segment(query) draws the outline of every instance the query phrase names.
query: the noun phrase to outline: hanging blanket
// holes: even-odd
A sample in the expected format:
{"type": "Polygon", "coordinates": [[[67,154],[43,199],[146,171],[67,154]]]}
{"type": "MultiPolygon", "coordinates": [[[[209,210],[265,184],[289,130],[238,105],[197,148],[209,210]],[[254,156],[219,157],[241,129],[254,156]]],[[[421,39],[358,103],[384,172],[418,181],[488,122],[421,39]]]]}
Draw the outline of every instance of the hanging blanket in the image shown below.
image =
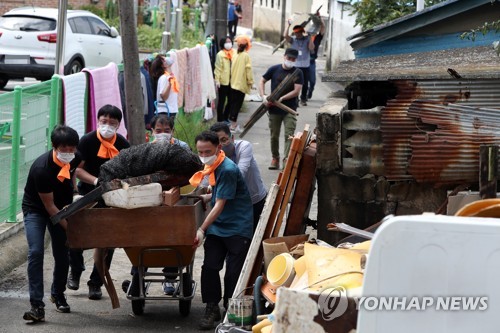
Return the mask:
{"type": "Polygon", "coordinates": [[[81,138],[86,132],[86,125],[85,102],[87,83],[87,75],[82,72],[61,77],[63,84],[63,97],[64,119],[65,124],[75,129],[81,138]]]}
{"type": "Polygon", "coordinates": [[[180,108],[184,106],[185,87],[186,75],[188,66],[187,61],[187,49],[183,49],[176,52],[177,60],[178,73],[177,73],[176,77],[180,87],[180,90],[178,94],[178,107],[180,108]]]}
{"type": "Polygon", "coordinates": [[[202,95],[201,72],[200,49],[199,47],[195,47],[188,50],[187,63],[188,72],[187,72],[185,84],[184,111],[188,113],[194,112],[196,109],[200,109],[204,104],[202,95]]]}
{"type": "Polygon", "coordinates": [[[202,85],[202,97],[211,101],[216,98],[215,83],[212,70],[208,49],[204,44],[200,48],[201,69],[202,85]]]}
{"type": "MultiPolygon", "coordinates": [[[[122,110],[122,105],[120,96],[120,92],[118,80],[118,70],[117,65],[113,63],[109,63],[107,66],[90,70],[85,68],[83,71],[88,72],[90,77],[90,103],[89,107],[90,113],[88,119],[90,128],[87,129],[90,131],[97,129],[97,113],[100,108],[106,104],[110,104],[115,106],[122,110]]],[[[124,120],[122,118],[118,132],[118,133],[127,138],[127,132],[124,120]]]]}

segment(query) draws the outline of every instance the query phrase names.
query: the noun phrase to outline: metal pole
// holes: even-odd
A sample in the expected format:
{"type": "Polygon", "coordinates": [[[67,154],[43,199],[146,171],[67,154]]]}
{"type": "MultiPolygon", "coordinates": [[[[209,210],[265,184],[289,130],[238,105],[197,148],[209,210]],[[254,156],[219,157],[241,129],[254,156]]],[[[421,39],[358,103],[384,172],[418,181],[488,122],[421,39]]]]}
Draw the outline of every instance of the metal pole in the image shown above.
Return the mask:
{"type": "Polygon", "coordinates": [[[283,38],[282,35],[284,35],[286,27],[287,27],[286,6],[286,0],[281,0],[281,32],[282,34],[279,39],[281,40],[283,38]]]}
{"type": "Polygon", "coordinates": [[[59,74],[64,75],[64,54],[65,34],[65,30],[67,18],[67,0],[59,0],[57,28],[56,56],[55,61],[55,65],[54,74],[59,74]]]}
{"type": "Polygon", "coordinates": [[[61,82],[60,78],[56,75],[54,75],[51,80],[51,89],[49,121],[48,148],[51,149],[52,147],[50,139],[50,132],[56,125],[56,124],[60,123],[61,117],[61,113],[57,111],[62,110],[59,106],[62,100],[60,92],[61,82]]]}
{"type": "Polygon", "coordinates": [[[19,85],[14,88],[14,103],[12,127],[11,126],[12,136],[11,167],[10,184],[9,214],[8,222],[16,222],[17,209],[17,205],[19,169],[19,161],[20,139],[21,108],[22,102],[22,89],[19,85]]]}
{"type": "Polygon", "coordinates": [[[162,53],[167,52],[170,50],[171,37],[171,33],[167,31],[164,31],[162,34],[162,53]]]}
{"type": "Polygon", "coordinates": [[[171,6],[171,0],[167,0],[166,2],[165,15],[165,31],[171,31],[171,17],[172,13],[171,6]]]}
{"type": "Polygon", "coordinates": [[[182,8],[176,8],[176,26],[175,43],[175,47],[176,49],[180,49],[180,43],[182,32],[182,25],[183,21],[182,12],[182,8]]]}

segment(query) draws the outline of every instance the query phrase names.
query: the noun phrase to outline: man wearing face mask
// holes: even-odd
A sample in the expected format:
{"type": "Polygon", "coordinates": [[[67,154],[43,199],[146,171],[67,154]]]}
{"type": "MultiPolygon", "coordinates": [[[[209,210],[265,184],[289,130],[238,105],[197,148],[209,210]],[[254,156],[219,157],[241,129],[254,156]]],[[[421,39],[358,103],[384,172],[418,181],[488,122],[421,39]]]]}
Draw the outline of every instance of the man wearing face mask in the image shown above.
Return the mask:
{"type": "Polygon", "coordinates": [[[241,129],[237,123],[238,116],[244,101],[245,95],[250,93],[252,87],[254,82],[251,60],[248,52],[251,47],[251,42],[248,36],[243,35],[236,38],[238,49],[232,60],[231,65],[230,90],[230,101],[229,112],[230,130],[234,133],[241,133],[241,129]]]}
{"type": "MultiPolygon", "coordinates": [[[[269,169],[279,169],[280,165],[279,139],[282,122],[284,126],[284,154],[283,167],[289,154],[291,142],[288,138],[294,134],[297,120],[296,116],[289,113],[267,102],[265,95],[265,83],[271,79],[271,91],[274,91],[278,86],[287,76],[295,71],[294,65],[298,55],[298,51],[289,47],[285,52],[283,64],[273,65],[265,72],[259,84],[259,92],[264,102],[268,107],[268,111],[272,160],[269,169]]],[[[300,93],[304,80],[304,78],[301,71],[293,86],[288,88],[288,90],[284,90],[283,95],[278,98],[280,102],[294,110],[298,107],[297,97],[300,93]]]]}
{"type": "Polygon", "coordinates": [[[223,122],[218,122],[211,126],[210,130],[214,132],[218,135],[221,147],[227,157],[237,164],[240,171],[246,183],[251,197],[253,208],[253,230],[255,231],[266,200],[267,192],[263,183],[257,163],[253,155],[252,143],[244,140],[234,140],[234,136],[230,131],[229,126],[223,122]]]}
{"type": "Polygon", "coordinates": [[[231,93],[230,95],[231,88],[230,84],[231,74],[231,63],[236,51],[233,48],[233,44],[232,40],[229,36],[220,40],[221,51],[217,52],[214,73],[214,79],[218,90],[217,119],[218,122],[224,121],[229,122],[229,116],[231,101],[231,93]]]}
{"type": "MultiPolygon", "coordinates": [[[[82,137],[78,145],[78,150],[81,154],[82,160],[76,171],[76,175],[80,182],[78,187],[80,195],[84,195],[93,190],[98,185],[98,177],[101,165],[112,158],[118,155],[119,151],[130,146],[128,142],[124,137],[117,133],[122,117],[122,111],[115,106],[109,104],[102,107],[98,112],[98,129],[88,133],[82,137]]],[[[85,269],[83,257],[83,250],[70,249],[70,261],[71,271],[68,278],[67,288],[74,290],[79,290],[80,276],[85,269]]],[[[95,264],[87,284],[89,288],[88,298],[94,300],[99,300],[102,296],[101,288],[103,284],[95,264]]],[[[114,251],[113,249],[109,249],[106,254],[106,264],[109,269],[114,251]]],[[[102,203],[97,204],[102,206],[102,203]]]]}
{"type": "Polygon", "coordinates": [[[225,156],[216,133],[209,131],[204,131],[195,138],[196,146],[200,159],[205,165],[205,169],[194,174],[190,180],[191,185],[198,187],[207,176],[213,193],[201,196],[206,203],[210,200],[213,207],[198,230],[194,242],[194,246],[201,246],[206,235],[204,246],[204,260],[201,275],[201,286],[202,300],[206,305],[205,313],[201,319],[199,328],[203,330],[213,329],[217,321],[221,320],[221,313],[218,302],[223,298],[223,305],[227,310],[228,300],[232,296],[248,251],[253,234],[253,225],[252,202],[244,179],[237,165],[225,156]],[[224,281],[224,294],[222,297],[221,284],[219,273],[226,262],[224,281]]]}
{"type": "Polygon", "coordinates": [[[169,117],[165,114],[158,114],[152,118],[151,123],[151,128],[153,132],[153,143],[158,142],[168,142],[172,144],[177,144],[186,149],[190,149],[189,145],[185,142],[173,137],[174,131],[174,118],[169,117]]]}
{"type": "Polygon", "coordinates": [[[284,37],[288,43],[290,43],[292,48],[298,51],[295,63],[295,67],[301,69],[304,78],[303,82],[302,90],[300,96],[300,103],[302,106],[306,106],[307,102],[308,84],[310,72],[310,58],[311,52],[314,52],[314,42],[311,36],[305,35],[305,31],[303,26],[299,25],[295,25],[293,28],[293,34],[291,37],[288,32],[291,24],[289,20],[288,26],[285,30],[284,37]]]}
{"type": "Polygon", "coordinates": [[[50,234],[54,264],[53,279],[51,289],[51,300],[56,306],[57,312],[69,313],[70,309],[64,294],[69,266],[68,255],[68,249],[66,245],[66,233],[67,221],[64,219],[54,226],[49,218],[65,206],[71,203],[73,194],[76,190],[75,171],[80,161],[79,154],[76,154],[79,137],[75,129],[59,124],[51,133],[51,140],[53,148],[48,152],[43,154],[34,161],[30,169],[24,191],[22,206],[24,217],[25,232],[28,244],[28,278],[31,309],[23,314],[23,319],[35,322],[43,322],[45,313],[44,309],[45,305],[43,301],[44,291],[43,274],[44,248],[45,243],[44,238],[46,228],[50,234]]]}

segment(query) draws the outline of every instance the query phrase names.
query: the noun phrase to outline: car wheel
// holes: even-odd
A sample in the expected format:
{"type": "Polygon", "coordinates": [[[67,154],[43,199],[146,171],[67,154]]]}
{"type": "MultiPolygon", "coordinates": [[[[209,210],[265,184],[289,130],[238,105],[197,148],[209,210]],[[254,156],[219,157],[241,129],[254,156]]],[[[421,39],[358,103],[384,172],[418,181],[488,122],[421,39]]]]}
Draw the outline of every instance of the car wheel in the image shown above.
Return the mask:
{"type": "Polygon", "coordinates": [[[75,74],[81,72],[81,71],[83,68],[83,66],[80,60],[76,59],[73,59],[68,67],[67,73],[65,75],[75,74]]]}
{"type": "Polygon", "coordinates": [[[7,84],[9,80],[9,77],[5,75],[0,75],[0,89],[6,88],[5,87],[7,84]]]}

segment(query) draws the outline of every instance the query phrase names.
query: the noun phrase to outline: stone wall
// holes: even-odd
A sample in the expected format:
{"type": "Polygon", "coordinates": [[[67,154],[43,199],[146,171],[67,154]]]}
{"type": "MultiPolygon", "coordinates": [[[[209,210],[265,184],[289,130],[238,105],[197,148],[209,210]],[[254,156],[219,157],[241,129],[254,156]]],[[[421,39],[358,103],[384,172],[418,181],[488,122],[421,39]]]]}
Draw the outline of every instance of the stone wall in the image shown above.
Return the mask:
{"type": "Polygon", "coordinates": [[[341,120],[340,113],[347,108],[347,100],[340,98],[333,98],[328,100],[318,113],[316,130],[317,138],[317,167],[316,174],[317,178],[318,212],[318,238],[333,244],[347,235],[326,230],[327,223],[342,222],[363,229],[378,222],[388,214],[401,215],[420,214],[424,212],[435,212],[446,200],[446,188],[437,188],[432,184],[421,184],[411,181],[397,182],[389,181],[382,175],[367,174],[362,177],[343,174],[341,160],[341,120]]]}

